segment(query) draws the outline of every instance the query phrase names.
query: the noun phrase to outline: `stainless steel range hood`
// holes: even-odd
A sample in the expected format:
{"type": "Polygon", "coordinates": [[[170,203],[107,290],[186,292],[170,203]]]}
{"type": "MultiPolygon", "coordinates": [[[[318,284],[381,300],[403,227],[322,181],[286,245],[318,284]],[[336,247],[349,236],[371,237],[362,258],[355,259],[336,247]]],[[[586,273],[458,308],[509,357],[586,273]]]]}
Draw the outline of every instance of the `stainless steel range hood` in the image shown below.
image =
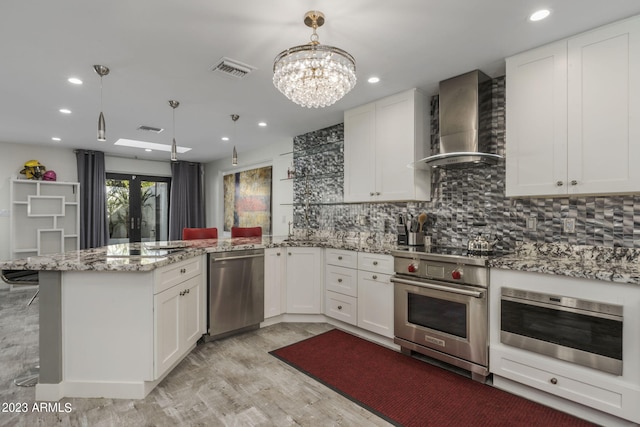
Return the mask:
{"type": "Polygon", "coordinates": [[[464,168],[474,166],[495,164],[502,156],[486,152],[491,141],[491,110],[492,106],[491,79],[479,70],[477,70],[442,81],[439,85],[439,107],[440,153],[418,161],[425,166],[451,168],[464,168]]]}

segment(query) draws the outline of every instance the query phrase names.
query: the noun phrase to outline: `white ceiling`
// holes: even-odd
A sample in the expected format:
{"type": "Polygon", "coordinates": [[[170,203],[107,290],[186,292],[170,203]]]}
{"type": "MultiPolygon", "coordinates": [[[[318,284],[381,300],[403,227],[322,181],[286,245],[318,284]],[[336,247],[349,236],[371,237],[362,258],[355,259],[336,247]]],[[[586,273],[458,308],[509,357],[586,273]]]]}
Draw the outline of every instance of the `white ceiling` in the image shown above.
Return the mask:
{"type": "Polygon", "coordinates": [[[344,110],[415,86],[434,95],[439,81],[477,68],[494,77],[504,74],[504,57],[640,12],[639,0],[368,0],[110,0],[1,0],[0,5],[0,142],[94,149],[118,156],[168,160],[169,152],[151,152],[112,145],[120,137],[170,145],[173,129],[169,99],[181,101],[175,115],[175,137],[179,145],[193,148],[179,159],[204,162],[230,156],[233,144],[241,152],[342,122],[344,110]],[[321,43],[343,48],[356,58],[358,82],[354,90],[329,108],[305,109],[287,100],[272,84],[272,61],[279,52],[291,46],[308,43],[311,32],[301,21],[308,10],[321,10],[327,21],[318,31],[321,43]],[[210,72],[211,67],[223,56],[254,66],[257,70],[240,80],[210,72]],[[103,81],[103,108],[107,125],[107,142],[96,141],[97,118],[100,110],[100,80],[92,64],[107,65],[112,71],[103,81]],[[553,10],[546,21],[531,24],[526,17],[541,6],[553,10]],[[136,130],[141,125],[165,128],[159,135],[136,130]],[[66,82],[73,75],[85,82],[79,87],[66,82]],[[381,82],[373,86],[365,80],[372,75],[380,76],[381,82]],[[69,116],[57,112],[63,106],[73,111],[69,116]],[[235,129],[230,114],[240,114],[235,129]],[[257,127],[257,121],[267,121],[268,127],[257,127]],[[234,140],[225,143],[220,140],[225,134],[234,140]],[[50,141],[53,136],[62,138],[61,142],[50,141]]]}

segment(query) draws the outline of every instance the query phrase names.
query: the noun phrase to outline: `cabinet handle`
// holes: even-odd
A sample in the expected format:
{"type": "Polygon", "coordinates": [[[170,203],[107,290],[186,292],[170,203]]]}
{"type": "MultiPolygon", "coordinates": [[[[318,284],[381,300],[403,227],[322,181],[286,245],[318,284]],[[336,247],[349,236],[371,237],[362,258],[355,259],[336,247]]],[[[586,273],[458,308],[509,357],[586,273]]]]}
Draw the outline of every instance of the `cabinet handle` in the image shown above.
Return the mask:
{"type": "Polygon", "coordinates": [[[376,195],[379,195],[377,196],[381,195],[381,192],[376,192],[376,195]]]}
{"type": "Polygon", "coordinates": [[[338,256],[338,260],[342,260],[343,259],[342,256],[338,256]]]}
{"type": "Polygon", "coordinates": [[[180,296],[184,296],[185,292],[183,291],[182,290],[179,294],[180,296]]]}
{"type": "Polygon", "coordinates": [[[342,310],[342,306],[340,305],[336,308],[338,308],[338,310],[342,310]]]}
{"type": "Polygon", "coordinates": [[[560,187],[563,186],[563,182],[561,181],[557,181],[556,184],[556,186],[560,187]]]}
{"type": "Polygon", "coordinates": [[[555,377],[554,377],[550,379],[550,383],[554,385],[556,385],[558,381],[555,377]]]}
{"type": "Polygon", "coordinates": [[[378,277],[377,275],[373,275],[372,277],[375,281],[378,277]]]}
{"type": "Polygon", "coordinates": [[[373,261],[373,265],[376,266],[378,265],[378,262],[377,261],[373,261]]]}
{"type": "Polygon", "coordinates": [[[281,253],[279,252],[278,251],[277,256],[281,256],[281,253]]]}
{"type": "Polygon", "coordinates": [[[182,274],[186,273],[186,269],[185,268],[181,268],[180,271],[181,275],[182,274]]]}
{"type": "Polygon", "coordinates": [[[340,277],[338,280],[338,283],[342,283],[342,279],[340,277]]]}
{"type": "Polygon", "coordinates": [[[572,186],[574,186],[578,184],[577,180],[572,180],[571,183],[572,186]]]}
{"type": "Polygon", "coordinates": [[[186,289],[185,294],[189,294],[190,292],[190,290],[188,289],[186,289]]]}
{"type": "Polygon", "coordinates": [[[289,252],[288,255],[291,256],[293,254],[289,252]]]}
{"type": "Polygon", "coordinates": [[[376,194],[374,192],[370,192],[370,196],[374,196],[376,194]]]}

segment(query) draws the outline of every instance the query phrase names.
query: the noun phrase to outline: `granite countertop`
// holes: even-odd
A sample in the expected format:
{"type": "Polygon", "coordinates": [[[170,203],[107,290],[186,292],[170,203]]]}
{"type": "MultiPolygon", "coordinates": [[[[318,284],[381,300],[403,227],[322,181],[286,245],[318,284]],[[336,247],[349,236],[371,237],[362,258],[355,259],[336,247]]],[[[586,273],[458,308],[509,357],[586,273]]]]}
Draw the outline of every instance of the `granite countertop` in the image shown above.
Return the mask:
{"type": "Polygon", "coordinates": [[[522,244],[517,247],[515,252],[505,256],[494,258],[489,261],[489,267],[496,268],[532,272],[629,284],[640,285],[640,250],[632,248],[615,248],[561,244],[522,244]]]}
{"type": "Polygon", "coordinates": [[[360,251],[374,253],[389,254],[396,246],[395,244],[379,242],[374,239],[358,239],[296,238],[292,239],[276,236],[264,236],[260,237],[207,239],[199,240],[116,244],[97,248],[4,261],[0,261],[0,269],[7,270],[56,271],[147,271],[207,253],[235,251],[253,249],[283,247],[319,247],[360,251]]]}

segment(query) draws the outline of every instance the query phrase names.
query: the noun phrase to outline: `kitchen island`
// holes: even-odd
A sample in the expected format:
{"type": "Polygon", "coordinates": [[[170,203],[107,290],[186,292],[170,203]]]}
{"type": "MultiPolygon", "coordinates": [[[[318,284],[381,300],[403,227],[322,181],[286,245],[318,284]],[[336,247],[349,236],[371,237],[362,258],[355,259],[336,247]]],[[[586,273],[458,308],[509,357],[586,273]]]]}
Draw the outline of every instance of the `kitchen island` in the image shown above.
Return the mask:
{"type": "Polygon", "coordinates": [[[63,397],[144,398],[193,348],[206,331],[206,252],[241,250],[264,246],[262,239],[231,239],[120,244],[97,248],[2,262],[0,266],[3,270],[30,270],[39,272],[39,355],[40,375],[36,390],[36,400],[56,401],[63,397]]]}
{"type": "Polygon", "coordinates": [[[329,247],[387,254],[394,245],[371,244],[357,240],[294,239],[266,236],[261,238],[242,238],[119,244],[98,248],[0,262],[2,270],[30,270],[39,272],[40,324],[40,377],[36,389],[36,400],[56,401],[64,397],[144,398],[195,346],[206,330],[206,257],[208,253],[291,246],[296,247],[329,247]]]}

